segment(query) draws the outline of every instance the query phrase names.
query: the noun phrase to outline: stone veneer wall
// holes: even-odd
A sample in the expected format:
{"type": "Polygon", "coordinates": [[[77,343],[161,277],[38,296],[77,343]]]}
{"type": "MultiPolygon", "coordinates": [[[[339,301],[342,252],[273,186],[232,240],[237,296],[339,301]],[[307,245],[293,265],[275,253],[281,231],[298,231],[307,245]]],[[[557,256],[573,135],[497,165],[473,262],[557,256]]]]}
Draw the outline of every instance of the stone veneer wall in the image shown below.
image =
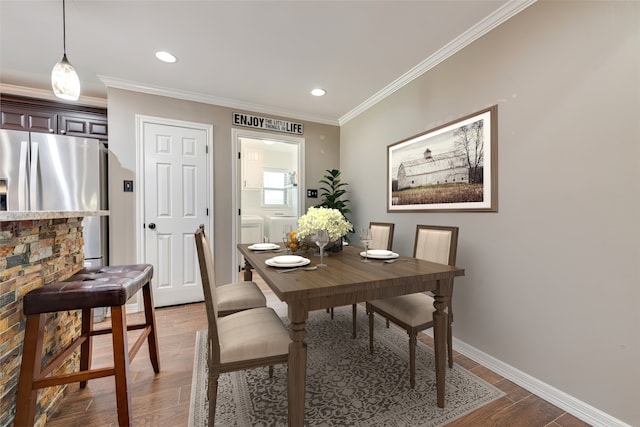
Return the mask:
{"type": "MultiPolygon", "coordinates": [[[[24,335],[25,319],[22,308],[22,300],[24,295],[31,290],[53,282],[64,280],[82,268],[84,260],[83,253],[82,218],[10,221],[0,221],[0,426],[12,426],[15,415],[15,406],[24,335]]],[[[45,361],[55,355],[75,337],[80,333],[80,310],[48,314],[43,347],[45,361]]],[[[35,426],[41,426],[45,424],[48,412],[58,403],[66,386],[59,386],[41,389],[38,393],[38,400],[35,426]]],[[[56,373],[70,372],[78,369],[79,353],[75,352],[56,373]]]]}

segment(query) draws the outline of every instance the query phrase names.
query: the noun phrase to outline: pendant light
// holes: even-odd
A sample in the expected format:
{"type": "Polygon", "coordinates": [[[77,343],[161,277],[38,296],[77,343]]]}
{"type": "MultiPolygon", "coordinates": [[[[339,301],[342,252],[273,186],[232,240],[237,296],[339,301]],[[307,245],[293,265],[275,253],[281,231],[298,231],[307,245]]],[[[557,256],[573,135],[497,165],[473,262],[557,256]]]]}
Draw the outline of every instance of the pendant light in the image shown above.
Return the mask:
{"type": "Polygon", "coordinates": [[[80,93],[80,83],[79,78],[74,68],[67,59],[66,52],[66,33],[65,0],[63,0],[63,57],[53,68],[51,78],[52,87],[54,92],[57,97],[67,100],[78,100],[80,93]]]}

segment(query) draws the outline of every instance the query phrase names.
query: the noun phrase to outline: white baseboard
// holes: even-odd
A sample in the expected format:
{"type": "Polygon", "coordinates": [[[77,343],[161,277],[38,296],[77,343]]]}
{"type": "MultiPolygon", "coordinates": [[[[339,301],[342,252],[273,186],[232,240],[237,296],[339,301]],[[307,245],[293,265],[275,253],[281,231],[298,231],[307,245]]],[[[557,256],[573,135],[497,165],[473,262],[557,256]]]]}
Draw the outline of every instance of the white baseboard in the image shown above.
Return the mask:
{"type": "MultiPolygon", "coordinates": [[[[584,402],[509,365],[459,340],[454,337],[453,346],[455,350],[495,372],[507,379],[585,422],[596,427],[631,427],[631,426],[584,402]]],[[[432,329],[424,332],[432,337],[432,329]]]]}

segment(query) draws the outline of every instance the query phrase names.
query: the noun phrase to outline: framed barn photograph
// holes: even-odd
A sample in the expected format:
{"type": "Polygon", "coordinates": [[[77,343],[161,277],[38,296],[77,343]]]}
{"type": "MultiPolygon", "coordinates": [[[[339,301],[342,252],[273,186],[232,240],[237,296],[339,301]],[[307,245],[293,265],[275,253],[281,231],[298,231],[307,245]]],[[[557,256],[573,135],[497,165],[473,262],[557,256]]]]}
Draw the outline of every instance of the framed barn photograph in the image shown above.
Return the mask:
{"type": "Polygon", "coordinates": [[[497,212],[497,105],[488,108],[461,118],[407,139],[388,146],[387,161],[387,212],[422,212],[429,211],[452,212],[497,212]]]}

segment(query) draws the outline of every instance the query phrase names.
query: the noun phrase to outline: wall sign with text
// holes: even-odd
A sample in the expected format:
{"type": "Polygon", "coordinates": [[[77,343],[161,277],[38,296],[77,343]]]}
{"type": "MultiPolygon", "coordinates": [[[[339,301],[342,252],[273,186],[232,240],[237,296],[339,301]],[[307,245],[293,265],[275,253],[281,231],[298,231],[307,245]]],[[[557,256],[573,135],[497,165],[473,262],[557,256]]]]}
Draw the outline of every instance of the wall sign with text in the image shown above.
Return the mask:
{"type": "Polygon", "coordinates": [[[268,130],[287,133],[302,135],[304,132],[303,124],[277,119],[240,113],[233,113],[233,125],[237,126],[241,126],[268,130]]]}

